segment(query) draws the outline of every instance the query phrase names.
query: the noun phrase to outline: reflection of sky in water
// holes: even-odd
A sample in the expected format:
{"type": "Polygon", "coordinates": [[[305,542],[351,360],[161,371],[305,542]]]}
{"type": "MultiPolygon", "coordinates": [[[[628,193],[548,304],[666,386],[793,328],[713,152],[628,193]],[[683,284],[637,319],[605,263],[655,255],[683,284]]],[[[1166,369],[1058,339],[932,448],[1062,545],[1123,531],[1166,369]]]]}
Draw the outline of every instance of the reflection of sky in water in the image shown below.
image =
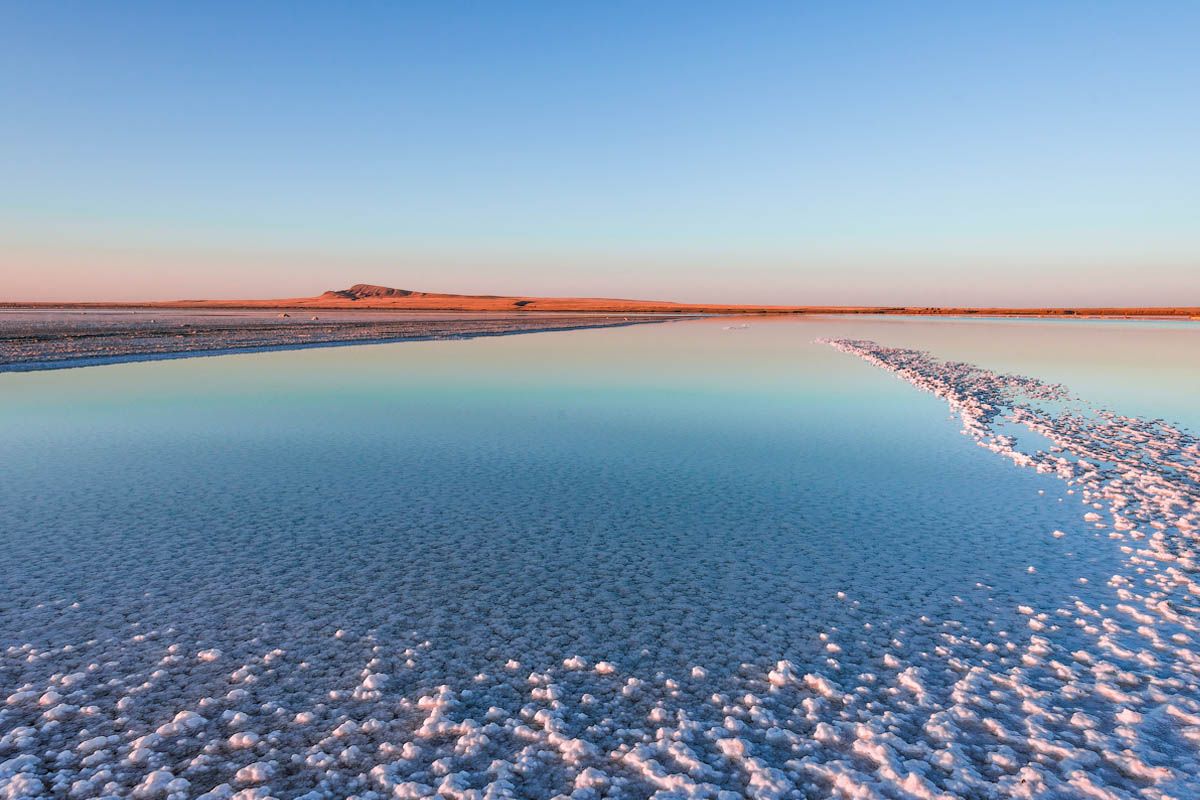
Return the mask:
{"type": "MultiPolygon", "coordinates": [[[[947,603],[976,584],[1020,574],[1030,558],[1052,557],[1041,532],[1075,522],[1076,513],[1035,495],[1049,480],[1013,469],[962,440],[941,403],[856,360],[811,343],[819,335],[862,336],[1043,377],[1187,422],[1179,387],[1200,378],[1180,360],[1197,330],[1147,325],[822,319],[749,321],[749,328],[728,331],[726,320],[461,342],[418,343],[251,355],[4,376],[3,437],[11,470],[2,498],[9,512],[8,537],[65,555],[78,539],[106,543],[98,563],[154,583],[120,548],[132,540],[218,576],[222,559],[254,560],[271,552],[315,589],[318,554],[287,550],[283,542],[306,537],[353,551],[365,530],[369,541],[348,563],[400,557],[459,582],[490,564],[555,584],[552,603],[582,603],[620,575],[623,601],[650,602],[658,592],[715,592],[703,626],[662,621],[692,659],[706,636],[746,608],[779,609],[754,620],[785,626],[784,645],[803,658],[802,641],[833,619],[806,619],[794,593],[822,596],[849,587],[868,604],[874,592],[934,594],[947,603]],[[207,532],[191,553],[170,544],[181,529],[207,532]],[[1038,537],[1031,550],[994,546],[1015,537],[1038,537]],[[439,531],[451,531],[458,551],[445,551],[439,531]]],[[[461,598],[476,614],[507,613],[518,628],[522,608],[503,590],[482,583],[461,598]]],[[[377,589],[399,586],[409,593],[403,607],[435,618],[440,589],[379,575],[377,589]]],[[[594,638],[598,658],[609,640],[580,622],[580,642],[594,638]]],[[[646,646],[659,635],[634,628],[619,636],[646,646]]],[[[30,581],[34,594],[64,590],[30,581]]]]}
{"type": "MultiPolygon", "coordinates": [[[[384,715],[378,741],[407,742],[424,715],[391,717],[391,708],[445,683],[457,693],[456,718],[483,719],[493,705],[511,726],[522,703],[538,700],[529,671],[552,670],[569,692],[556,712],[596,748],[596,763],[631,776],[636,770],[607,762],[612,747],[636,741],[655,703],[726,731],[714,692],[757,698],[806,738],[813,722],[793,715],[803,701],[815,718],[882,717],[913,741],[927,737],[929,713],[949,702],[963,662],[1002,671],[1037,655],[1021,605],[1048,612],[1113,602],[1108,579],[1124,567],[1117,542],[1081,519],[1081,506],[1057,479],[1018,468],[964,439],[943,402],[857,359],[811,341],[818,336],[863,337],[1068,384],[1077,394],[1128,413],[1163,416],[1197,427],[1194,326],[842,319],[750,320],[748,328],[727,331],[728,320],[484,339],[322,349],[0,375],[1,565],[0,645],[72,646],[40,660],[0,649],[10,683],[38,688],[94,662],[139,690],[119,735],[146,734],[187,707],[216,718],[205,696],[257,715],[264,699],[312,712],[310,723],[287,724],[282,756],[319,742],[348,716],[384,715]],[[852,691],[857,706],[814,703],[811,685],[769,690],[764,676],[785,658],[852,691]],[[385,692],[351,703],[345,696],[372,671],[392,676],[385,692]],[[564,658],[614,662],[611,676],[565,670],[564,658]],[[217,647],[216,662],[162,659],[168,642],[187,655],[217,647]],[[227,693],[240,664],[256,676],[245,699],[227,693]],[[919,668],[921,704],[913,706],[909,665],[919,668]],[[631,695],[616,690],[632,677],[647,683],[631,695]],[[262,658],[276,647],[286,655],[269,670],[262,658]]],[[[757,717],[742,734],[768,766],[781,767],[793,753],[763,732],[776,722],[757,717]]],[[[459,764],[479,786],[492,756],[512,758],[529,738],[497,732],[493,750],[459,764]]],[[[429,764],[464,742],[450,737],[395,769],[435,783],[429,764]]],[[[1097,644],[1085,628],[1067,622],[1054,629],[1055,657],[1097,644]]],[[[228,765],[194,778],[198,787],[229,779],[262,753],[223,749],[228,765]]],[[[528,772],[523,796],[552,796],[571,781],[549,768],[528,772]]],[[[328,774],[323,767],[278,778],[281,796],[295,796],[328,774]]],[[[108,731],[118,693],[103,689],[86,735],[108,731]]],[[[178,753],[182,762],[230,733],[215,722],[178,753]]],[[[954,756],[987,771],[983,749],[954,756]]],[[[844,758],[847,740],[827,745],[820,758],[844,758]]],[[[726,788],[745,791],[735,769],[719,779],[726,788]]],[[[1018,725],[1025,714],[1013,703],[1005,724],[1018,725]]],[[[1112,727],[1108,705],[1090,707],[1112,727]]],[[[382,745],[367,762],[389,763],[382,745]]],[[[1035,758],[1017,742],[1019,764],[1035,758]]]]}

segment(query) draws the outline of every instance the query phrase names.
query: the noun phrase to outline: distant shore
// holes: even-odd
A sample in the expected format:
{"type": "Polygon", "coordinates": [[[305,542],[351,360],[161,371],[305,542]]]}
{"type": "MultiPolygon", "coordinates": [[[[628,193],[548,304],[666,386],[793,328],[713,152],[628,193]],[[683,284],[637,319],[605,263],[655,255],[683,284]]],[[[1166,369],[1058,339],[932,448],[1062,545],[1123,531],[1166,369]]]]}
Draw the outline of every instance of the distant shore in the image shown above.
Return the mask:
{"type": "Polygon", "coordinates": [[[273,310],[278,311],[301,310],[518,313],[532,312],[622,314],[698,314],[721,315],[746,314],[956,316],[1075,318],[1123,318],[1200,319],[1200,306],[1144,307],[1026,307],[769,305],[759,304],[683,303],[669,301],[602,298],[469,295],[421,292],[357,283],[348,289],[330,291],[311,297],[258,300],[251,299],[217,300],[195,299],[137,302],[0,302],[0,308],[17,309],[176,309],[273,310]]]}
{"type": "Polygon", "coordinates": [[[1200,307],[1104,308],[1063,308],[839,307],[804,306],[800,307],[679,305],[666,307],[652,305],[535,307],[522,309],[442,305],[417,307],[398,305],[363,305],[273,304],[232,301],[172,301],[136,303],[81,303],[0,302],[0,310],[163,310],[294,311],[430,312],[482,314],[509,313],[623,314],[730,315],[866,315],[1019,318],[1200,320],[1200,307]]]}

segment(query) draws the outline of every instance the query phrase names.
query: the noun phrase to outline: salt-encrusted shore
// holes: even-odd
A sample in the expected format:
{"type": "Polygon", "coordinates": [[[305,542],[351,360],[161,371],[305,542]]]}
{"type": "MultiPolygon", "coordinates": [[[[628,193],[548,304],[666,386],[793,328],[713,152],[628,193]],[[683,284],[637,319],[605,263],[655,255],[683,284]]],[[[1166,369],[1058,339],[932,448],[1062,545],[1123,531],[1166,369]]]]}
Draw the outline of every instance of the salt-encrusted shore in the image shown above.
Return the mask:
{"type": "Polygon", "coordinates": [[[332,345],[378,343],[411,340],[452,339],[615,326],[663,321],[659,318],[627,315],[503,314],[416,315],[399,312],[330,312],[314,313],[135,311],[24,311],[0,312],[0,372],[44,370],[156,359],[332,345]]]}
{"type": "MultiPolygon", "coordinates": [[[[1160,419],[1146,420],[1092,407],[1061,386],[1021,376],[998,374],[968,363],[940,361],[926,352],[883,346],[868,340],[830,339],[821,341],[888,371],[947,402],[976,443],[1022,467],[1058,476],[1087,507],[1082,519],[1122,543],[1127,569],[1109,578],[1113,602],[1093,608],[1081,603],[1051,610],[1023,609],[1035,634],[1020,666],[1001,674],[981,671],[981,677],[1014,690],[1021,701],[1016,731],[993,723],[990,733],[1028,745],[1035,754],[1047,754],[1058,767],[1054,772],[1028,766],[1029,794],[1039,794],[1041,784],[1082,797],[1195,797],[1200,793],[1200,776],[1195,755],[1200,745],[1200,655],[1195,638],[1200,631],[1200,587],[1196,547],[1200,544],[1200,439],[1160,419]],[[1094,647],[1066,652],[1056,645],[1055,630],[1068,623],[1094,637],[1094,647]],[[1051,443],[1046,451],[1019,448],[1021,427],[1051,443]]],[[[979,720],[969,711],[958,720],[979,720]]]]}

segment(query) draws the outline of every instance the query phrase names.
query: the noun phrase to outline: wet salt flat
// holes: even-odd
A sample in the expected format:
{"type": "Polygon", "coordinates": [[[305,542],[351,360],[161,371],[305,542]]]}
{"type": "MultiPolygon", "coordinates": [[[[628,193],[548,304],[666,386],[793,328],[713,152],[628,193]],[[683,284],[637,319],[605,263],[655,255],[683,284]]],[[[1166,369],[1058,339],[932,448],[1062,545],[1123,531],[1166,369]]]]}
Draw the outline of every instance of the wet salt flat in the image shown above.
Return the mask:
{"type": "Polygon", "coordinates": [[[612,326],[652,321],[648,316],[588,314],[489,313],[301,310],[165,309],[81,308],[76,309],[0,308],[0,372],[45,370],[229,353],[332,346],[371,342],[485,337],[525,332],[612,326]]]}
{"type": "Polygon", "coordinates": [[[416,342],[1,375],[0,586],[0,797],[293,798],[482,797],[1099,797],[1188,798],[1200,795],[1200,657],[1194,536],[1200,520],[1198,325],[1184,323],[822,319],[706,321],[448,342],[416,342]]]}

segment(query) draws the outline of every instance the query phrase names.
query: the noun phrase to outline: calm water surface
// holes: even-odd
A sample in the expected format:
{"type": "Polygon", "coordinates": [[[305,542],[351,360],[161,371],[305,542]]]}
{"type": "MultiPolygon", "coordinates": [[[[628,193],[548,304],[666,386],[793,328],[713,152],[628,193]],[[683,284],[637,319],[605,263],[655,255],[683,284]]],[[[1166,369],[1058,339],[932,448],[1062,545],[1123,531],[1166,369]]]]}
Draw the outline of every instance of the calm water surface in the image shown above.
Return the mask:
{"type": "MultiPolygon", "coordinates": [[[[256,595],[286,595],[312,610],[288,624],[353,619],[363,628],[398,627],[475,644],[462,668],[474,670],[497,643],[479,628],[497,625],[546,658],[568,649],[601,660],[737,664],[767,626],[792,656],[831,620],[809,618],[805,599],[852,588],[863,603],[913,594],[950,603],[976,584],[1025,569],[1027,554],[1012,543],[1071,523],[1077,514],[1037,494],[1049,479],[1023,473],[970,445],[940,402],[871,367],[812,342],[818,336],[859,336],[1067,384],[1081,396],[1126,413],[1160,416],[1200,430],[1199,326],[1154,323],[827,319],[683,322],[643,328],[231,356],[0,377],[0,430],[7,476],[0,491],[5,549],[24,567],[5,570],[13,601],[22,606],[57,600],[103,601],[100,614],[121,614],[128,602],[152,625],[172,622],[176,601],[191,607],[234,604],[246,617],[211,619],[215,635],[256,621],[256,595]],[[562,607],[560,629],[525,631],[528,605],[562,607]],[[240,568],[263,572],[230,599],[227,575],[240,568]],[[638,622],[638,610],[678,597],[682,608],[638,622]],[[616,615],[610,620],[567,612],[599,603],[616,615]],[[705,608],[687,602],[696,591],[715,596],[705,608]]],[[[55,641],[55,618],[51,613],[8,635],[55,641]]]]}
{"type": "MultiPolygon", "coordinates": [[[[819,336],[860,337],[1067,384],[1077,395],[1123,413],[1164,418],[1200,431],[1200,324],[811,318],[695,321],[619,329],[204,358],[0,376],[0,544],[4,549],[1,646],[52,649],[50,664],[7,662],[8,683],[37,685],[49,675],[96,662],[87,650],[149,631],[158,649],[109,646],[129,682],[151,673],[169,645],[221,650],[222,663],[163,689],[142,723],[219,693],[212,683],[277,647],[306,666],[261,683],[292,708],[339,704],[364,669],[390,674],[387,698],[414,697],[444,683],[458,690],[521,661],[520,675],[559,666],[568,657],[612,662],[622,680],[677,678],[700,706],[712,692],[734,687],[751,664],[765,671],[781,659],[871,688],[853,675],[877,671],[884,650],[915,662],[939,646],[928,621],[952,619],[983,639],[1025,629],[1017,606],[1101,602],[1122,554],[1080,520],[1079,504],[1054,478],[1016,468],[963,438],[942,402],[883,372],[812,341],[819,336]],[[1084,547],[1049,537],[1054,528],[1088,537],[1084,547]]],[[[465,706],[514,710],[519,702],[495,687],[465,706]]],[[[931,671],[930,692],[953,681],[931,671]]],[[[298,795],[303,772],[283,780],[298,795]]]]}

